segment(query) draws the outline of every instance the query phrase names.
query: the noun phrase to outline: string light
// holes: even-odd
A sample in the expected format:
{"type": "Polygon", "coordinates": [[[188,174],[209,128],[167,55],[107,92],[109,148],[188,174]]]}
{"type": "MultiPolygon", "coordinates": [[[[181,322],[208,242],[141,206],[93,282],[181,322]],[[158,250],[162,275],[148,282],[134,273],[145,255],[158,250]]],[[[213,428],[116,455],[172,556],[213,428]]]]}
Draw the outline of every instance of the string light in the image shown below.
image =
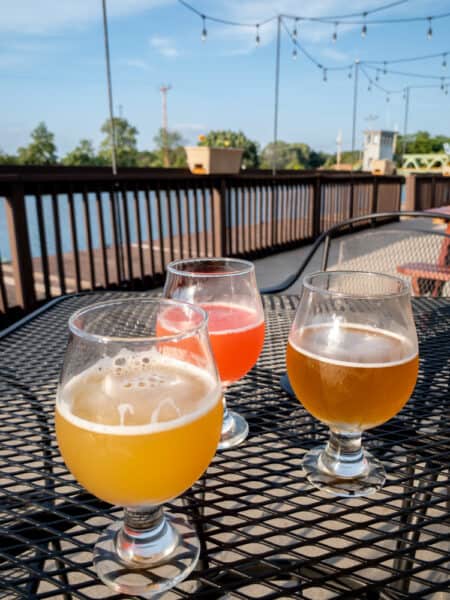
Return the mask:
{"type": "Polygon", "coordinates": [[[296,47],[294,45],[292,52],[292,56],[293,60],[296,60],[298,55],[298,52],[296,47]]]}
{"type": "Polygon", "coordinates": [[[390,101],[390,95],[389,91],[386,95],[386,102],[389,103],[390,101]]]}
{"type": "Polygon", "coordinates": [[[431,39],[433,35],[432,24],[432,17],[427,17],[429,25],[427,32],[427,39],[431,39]]]}
{"type": "Polygon", "coordinates": [[[333,43],[336,43],[338,36],[337,32],[338,22],[335,22],[334,26],[335,26],[332,36],[332,39],[333,43]]]}
{"type": "Polygon", "coordinates": [[[366,37],[367,33],[367,25],[365,21],[367,16],[367,12],[365,12],[363,13],[364,23],[361,32],[361,37],[364,38],[366,37]]]}
{"type": "Polygon", "coordinates": [[[294,28],[292,32],[292,36],[296,41],[298,33],[297,26],[298,22],[298,18],[296,18],[294,22],[294,28]]]}
{"type": "Polygon", "coordinates": [[[259,24],[257,24],[256,27],[256,38],[255,40],[257,47],[260,43],[260,39],[259,28],[259,24]]]}
{"type": "Polygon", "coordinates": [[[376,73],[375,80],[378,81],[379,81],[379,69],[376,69],[376,73]]]}
{"type": "Polygon", "coordinates": [[[348,74],[348,79],[352,79],[352,72],[353,68],[354,67],[350,66],[348,74]]]}
{"type": "Polygon", "coordinates": [[[444,85],[444,78],[441,78],[441,83],[440,88],[443,92],[445,88],[444,85]]]}
{"type": "Polygon", "coordinates": [[[370,91],[371,93],[372,89],[371,82],[370,81],[367,89],[369,93],[370,91]]]}
{"type": "Polygon", "coordinates": [[[205,15],[202,15],[202,26],[201,41],[204,42],[205,42],[207,38],[206,19],[205,15]]]}
{"type": "Polygon", "coordinates": [[[447,68],[447,55],[445,52],[442,56],[442,68],[445,69],[447,68]]]}
{"type": "Polygon", "coordinates": [[[385,76],[387,73],[387,63],[385,60],[383,64],[384,64],[383,72],[385,76]]]}
{"type": "Polygon", "coordinates": [[[326,82],[327,82],[327,69],[322,67],[323,71],[323,81],[326,82]]]}
{"type": "Polygon", "coordinates": [[[445,92],[444,90],[445,95],[448,95],[448,85],[445,86],[445,92]]]}

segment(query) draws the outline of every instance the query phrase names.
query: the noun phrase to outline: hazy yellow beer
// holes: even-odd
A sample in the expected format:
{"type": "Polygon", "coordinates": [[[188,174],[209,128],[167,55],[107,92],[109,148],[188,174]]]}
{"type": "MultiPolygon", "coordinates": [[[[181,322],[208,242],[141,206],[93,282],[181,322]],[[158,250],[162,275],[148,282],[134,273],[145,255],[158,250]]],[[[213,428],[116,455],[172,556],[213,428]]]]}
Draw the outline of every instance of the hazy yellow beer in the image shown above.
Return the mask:
{"type": "Polygon", "coordinates": [[[408,339],[386,331],[359,325],[334,323],[306,327],[291,333],[287,348],[287,366],[290,382],[299,400],[312,415],[332,427],[337,425],[340,430],[362,430],[373,427],[389,420],[403,407],[410,397],[415,385],[418,371],[418,359],[417,350],[408,339]]]}
{"type": "Polygon", "coordinates": [[[110,503],[129,507],[161,503],[178,495],[191,486],[207,468],[216,450],[220,434],[223,413],[220,387],[205,371],[191,364],[162,355],[154,349],[146,353],[123,351],[114,359],[104,359],[71,379],[59,390],[55,418],[57,439],[63,458],[76,479],[94,495],[110,503]]]}

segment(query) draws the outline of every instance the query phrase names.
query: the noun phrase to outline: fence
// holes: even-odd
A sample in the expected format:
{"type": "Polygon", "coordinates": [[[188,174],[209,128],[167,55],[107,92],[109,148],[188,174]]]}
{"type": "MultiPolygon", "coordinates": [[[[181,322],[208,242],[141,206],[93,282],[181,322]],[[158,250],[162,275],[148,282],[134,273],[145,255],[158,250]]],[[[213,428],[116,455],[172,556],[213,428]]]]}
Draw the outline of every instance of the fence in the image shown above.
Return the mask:
{"type": "Polygon", "coordinates": [[[423,210],[450,205],[450,177],[437,174],[412,174],[407,177],[406,184],[406,195],[405,210],[423,210]]]}
{"type": "Polygon", "coordinates": [[[11,171],[0,169],[0,203],[4,206],[0,213],[0,312],[12,319],[18,312],[29,311],[40,303],[58,295],[81,290],[116,287],[147,288],[161,285],[168,262],[178,257],[229,255],[253,258],[311,242],[324,230],[344,219],[368,213],[400,209],[402,178],[343,173],[290,173],[274,176],[264,173],[217,176],[197,176],[184,171],[171,170],[125,169],[115,178],[106,169],[56,168],[39,169],[22,167],[11,171]]]}

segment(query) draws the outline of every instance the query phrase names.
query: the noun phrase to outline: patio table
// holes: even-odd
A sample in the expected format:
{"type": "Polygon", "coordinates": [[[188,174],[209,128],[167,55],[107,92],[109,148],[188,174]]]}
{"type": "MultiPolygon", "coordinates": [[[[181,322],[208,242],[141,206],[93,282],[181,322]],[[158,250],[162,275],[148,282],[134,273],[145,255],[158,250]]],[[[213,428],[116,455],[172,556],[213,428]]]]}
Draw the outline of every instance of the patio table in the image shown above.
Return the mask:
{"type": "MultiPolygon", "coordinates": [[[[206,474],[192,489],[170,505],[170,510],[188,513],[197,528],[202,544],[201,560],[193,576],[163,598],[227,599],[324,598],[435,598],[449,598],[450,564],[450,512],[449,499],[450,433],[449,417],[450,399],[450,299],[413,298],[420,348],[420,375],[413,396],[401,413],[389,422],[365,434],[365,446],[385,463],[388,475],[384,488],[369,498],[335,499],[312,488],[302,473],[301,462],[304,452],[327,439],[327,429],[280,389],[279,378],[285,369],[284,356],[289,327],[295,312],[297,296],[264,296],[267,331],[264,351],[255,368],[229,391],[229,403],[245,415],[250,425],[250,436],[241,447],[217,454],[206,474]]],[[[53,422],[55,393],[67,339],[67,320],[72,311],[92,303],[136,294],[131,292],[96,292],[63,297],[54,301],[0,335],[0,598],[121,598],[99,582],[92,566],[92,547],[100,531],[113,520],[121,517],[121,509],[99,501],[81,488],[65,468],[56,444],[53,422]]]]}

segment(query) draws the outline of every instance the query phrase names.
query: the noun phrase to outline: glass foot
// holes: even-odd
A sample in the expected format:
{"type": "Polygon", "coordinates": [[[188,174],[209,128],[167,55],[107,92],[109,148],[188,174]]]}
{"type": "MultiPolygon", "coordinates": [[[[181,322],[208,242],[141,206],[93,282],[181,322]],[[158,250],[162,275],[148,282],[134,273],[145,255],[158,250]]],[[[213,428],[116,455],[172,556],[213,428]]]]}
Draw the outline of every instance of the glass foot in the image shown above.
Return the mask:
{"type": "Polygon", "coordinates": [[[218,447],[221,450],[235,447],[241,443],[247,438],[249,430],[248,424],[244,417],[233,411],[226,409],[224,412],[223,422],[220,441],[218,447]]]}
{"type": "MultiPolygon", "coordinates": [[[[100,579],[109,587],[117,592],[132,596],[151,598],[157,597],[182,581],[190,574],[196,565],[200,554],[200,544],[195,530],[185,517],[181,516],[176,517],[166,514],[164,519],[166,531],[162,532],[164,549],[158,544],[154,544],[154,552],[150,551],[136,560],[120,557],[117,551],[118,545],[118,536],[121,535],[123,524],[119,522],[115,523],[106,529],[100,536],[94,551],[94,565],[100,579]]],[[[126,544],[121,543],[123,547],[127,550],[126,544]]],[[[148,548],[153,543],[149,540],[148,548]]],[[[160,541],[160,533],[157,540],[160,541]]]]}
{"type": "Polygon", "coordinates": [[[340,461],[336,461],[337,473],[327,468],[327,463],[329,463],[329,457],[327,451],[328,446],[323,446],[309,451],[305,456],[302,464],[309,482],[316,487],[334,496],[349,497],[367,496],[372,494],[382,487],[385,481],[386,475],[383,465],[369,453],[363,451],[361,461],[357,464],[360,466],[359,473],[345,476],[345,471],[351,471],[350,466],[345,464],[345,460],[340,461]]]}

